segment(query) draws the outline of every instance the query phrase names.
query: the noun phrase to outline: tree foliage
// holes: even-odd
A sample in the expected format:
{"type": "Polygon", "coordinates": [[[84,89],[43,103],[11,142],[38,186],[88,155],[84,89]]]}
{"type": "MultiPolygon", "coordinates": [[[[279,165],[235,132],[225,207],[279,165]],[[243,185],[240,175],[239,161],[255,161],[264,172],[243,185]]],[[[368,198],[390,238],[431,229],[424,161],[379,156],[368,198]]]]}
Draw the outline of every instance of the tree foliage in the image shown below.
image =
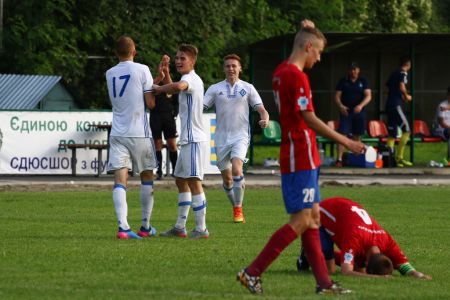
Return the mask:
{"type": "Polygon", "coordinates": [[[113,54],[114,41],[122,34],[131,35],[136,41],[138,54],[136,61],[147,64],[154,71],[163,53],[173,56],[178,45],[184,42],[195,44],[200,50],[196,69],[207,86],[223,78],[221,58],[227,53],[235,52],[247,60],[247,45],[263,39],[295,31],[303,18],[312,19],[323,31],[358,32],[431,32],[448,31],[450,24],[450,5],[444,0],[336,0],[332,1],[324,0],[232,0],[228,1],[194,0],[189,1],[169,0],[164,2],[152,0],[126,0],[122,1],[106,0],[4,0],[3,50],[0,54],[0,72],[5,73],[62,75],[65,84],[83,108],[109,108],[104,72],[117,62],[113,54]]]}

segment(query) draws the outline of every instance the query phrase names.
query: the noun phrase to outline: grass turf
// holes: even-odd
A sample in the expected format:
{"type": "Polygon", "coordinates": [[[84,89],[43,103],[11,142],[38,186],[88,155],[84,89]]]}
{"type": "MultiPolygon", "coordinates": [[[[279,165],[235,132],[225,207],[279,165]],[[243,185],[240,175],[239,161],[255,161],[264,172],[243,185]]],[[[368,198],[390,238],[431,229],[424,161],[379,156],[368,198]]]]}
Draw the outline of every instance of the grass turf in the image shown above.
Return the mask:
{"type": "MultiPolygon", "coordinates": [[[[428,163],[432,160],[440,162],[442,161],[442,159],[447,157],[447,144],[443,142],[438,143],[415,143],[414,150],[414,165],[421,167],[427,166],[428,163]]],[[[279,146],[255,146],[254,155],[254,165],[263,165],[264,159],[270,157],[275,158],[279,158],[279,146]]],[[[406,146],[404,154],[405,154],[405,159],[410,160],[410,147],[406,146]]],[[[327,147],[327,156],[330,156],[330,147],[327,147]]],[[[337,152],[336,147],[334,153],[334,158],[336,159],[337,152]]],[[[372,146],[376,146],[375,144],[372,146]]]]}
{"type": "MultiPolygon", "coordinates": [[[[219,190],[206,190],[208,201],[207,222],[211,235],[208,240],[171,239],[157,237],[141,241],[133,240],[117,240],[115,216],[110,192],[5,192],[0,194],[0,218],[2,226],[0,241],[0,299],[249,299],[255,298],[235,281],[236,272],[251,262],[263,247],[272,233],[287,220],[279,188],[255,189],[248,185],[245,207],[247,224],[233,224],[231,208],[223,192],[219,190]]],[[[433,281],[422,281],[402,276],[397,271],[392,279],[364,279],[332,275],[333,279],[352,289],[354,293],[341,298],[351,299],[449,299],[450,293],[447,284],[450,272],[446,264],[450,250],[449,187],[418,187],[326,187],[321,189],[322,197],[341,195],[360,201],[382,226],[392,234],[411,262],[418,270],[433,276],[433,281]]],[[[315,299],[313,274],[297,274],[295,262],[300,242],[296,240],[263,275],[264,299],[315,299]]],[[[177,212],[175,191],[156,190],[152,224],[160,231],[170,228],[175,221],[177,212]]],[[[129,221],[135,230],[140,226],[139,192],[135,189],[128,192],[129,221]]],[[[191,210],[188,225],[189,230],[193,228],[193,215],[191,210]]]]}

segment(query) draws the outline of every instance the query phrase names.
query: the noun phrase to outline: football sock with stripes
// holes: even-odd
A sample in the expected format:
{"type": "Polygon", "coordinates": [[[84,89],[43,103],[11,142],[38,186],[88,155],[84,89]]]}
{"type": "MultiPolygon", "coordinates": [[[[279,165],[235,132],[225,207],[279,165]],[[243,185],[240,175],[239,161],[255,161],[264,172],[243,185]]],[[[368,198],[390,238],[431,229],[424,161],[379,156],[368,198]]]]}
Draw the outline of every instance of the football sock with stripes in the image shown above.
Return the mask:
{"type": "Polygon", "coordinates": [[[198,231],[204,231],[206,228],[206,198],[204,193],[200,193],[200,194],[192,196],[192,206],[194,213],[195,217],[196,229],[198,231]]]}
{"type": "Polygon", "coordinates": [[[153,190],[153,181],[142,181],[141,184],[140,192],[140,196],[142,212],[142,220],[141,218],[142,224],[141,224],[144,228],[148,229],[150,225],[150,220],[154,203],[153,190]]]}
{"type": "Polygon", "coordinates": [[[181,228],[185,228],[187,219],[189,212],[190,207],[192,203],[192,200],[191,193],[187,192],[183,193],[178,194],[178,216],[177,221],[175,225],[175,227],[181,229],[181,228]]]}
{"type": "Polygon", "coordinates": [[[312,271],[315,277],[317,284],[322,288],[329,288],[332,284],[332,283],[328,275],[328,272],[324,256],[321,247],[319,229],[308,229],[301,235],[302,245],[304,250],[312,271]]]}
{"type": "Polygon", "coordinates": [[[127,221],[127,210],[128,210],[126,198],[126,187],[120,184],[115,184],[113,190],[113,200],[117,218],[118,220],[119,227],[123,229],[123,230],[127,230],[131,228],[130,227],[127,221]]]}
{"type": "Polygon", "coordinates": [[[257,257],[246,269],[247,273],[253,276],[260,276],[269,266],[281,253],[283,250],[297,238],[297,234],[292,228],[289,224],[285,224],[274,233],[271,237],[266,245],[257,257]]]}
{"type": "Polygon", "coordinates": [[[223,187],[224,191],[228,198],[232,206],[234,206],[234,197],[233,186],[229,187],[226,187],[224,183],[223,187]]]}
{"type": "Polygon", "coordinates": [[[244,176],[233,176],[233,184],[234,202],[234,206],[241,207],[243,202],[244,197],[245,185],[245,181],[244,176]]]}

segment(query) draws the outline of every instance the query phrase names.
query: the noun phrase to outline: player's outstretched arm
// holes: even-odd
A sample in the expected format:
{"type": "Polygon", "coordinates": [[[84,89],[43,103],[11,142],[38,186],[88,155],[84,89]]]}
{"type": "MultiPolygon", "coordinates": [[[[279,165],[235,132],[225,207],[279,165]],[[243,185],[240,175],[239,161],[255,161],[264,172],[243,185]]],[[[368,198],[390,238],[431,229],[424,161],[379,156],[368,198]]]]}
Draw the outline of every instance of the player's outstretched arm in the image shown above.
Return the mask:
{"type": "Polygon", "coordinates": [[[153,86],[152,92],[156,95],[160,94],[161,93],[175,94],[187,89],[189,84],[185,81],[179,81],[173,83],[167,84],[162,86],[154,85],[153,86]]]}
{"type": "Polygon", "coordinates": [[[412,271],[407,274],[408,275],[418,279],[426,280],[430,280],[433,278],[429,275],[427,275],[415,270],[412,271]]]}
{"type": "Polygon", "coordinates": [[[354,276],[362,277],[375,278],[390,278],[393,276],[391,275],[382,275],[368,274],[364,272],[358,272],[354,270],[354,266],[348,263],[341,263],[341,272],[343,275],[354,276]]]}
{"type": "Polygon", "coordinates": [[[354,141],[342,135],[328,127],[327,125],[316,116],[314,112],[310,111],[301,111],[303,117],[309,128],[313,129],[317,133],[322,136],[333,140],[341,144],[351,151],[358,154],[364,152],[365,147],[363,143],[356,141],[354,141]]]}

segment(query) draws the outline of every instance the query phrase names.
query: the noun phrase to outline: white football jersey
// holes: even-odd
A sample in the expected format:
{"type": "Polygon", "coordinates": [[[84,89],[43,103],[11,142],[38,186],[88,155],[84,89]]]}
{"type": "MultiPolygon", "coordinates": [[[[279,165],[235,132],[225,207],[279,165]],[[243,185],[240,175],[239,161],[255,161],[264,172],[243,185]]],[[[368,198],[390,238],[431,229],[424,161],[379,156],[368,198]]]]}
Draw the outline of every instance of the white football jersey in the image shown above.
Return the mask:
{"type": "Polygon", "coordinates": [[[258,105],[262,105],[262,99],[252,84],[239,80],[232,86],[225,80],[209,87],[204,97],[204,106],[208,108],[215,106],[216,116],[217,122],[215,134],[215,145],[219,147],[231,144],[242,139],[249,141],[250,137],[249,110],[251,106],[253,110],[258,105]]]}
{"type": "Polygon", "coordinates": [[[149,128],[149,122],[146,110],[146,105],[143,93],[150,92],[153,84],[153,80],[148,66],[130,61],[125,61],[118,64],[110,69],[106,73],[106,77],[109,96],[112,104],[113,118],[112,123],[111,136],[130,137],[151,137],[151,132],[149,128]]]}
{"type": "Polygon", "coordinates": [[[194,142],[199,142],[208,141],[204,126],[202,121],[203,105],[203,98],[204,88],[202,79],[192,70],[191,72],[182,76],[180,80],[185,82],[189,85],[187,89],[179,93],[179,114],[181,127],[179,141],[181,145],[194,142]]]}

